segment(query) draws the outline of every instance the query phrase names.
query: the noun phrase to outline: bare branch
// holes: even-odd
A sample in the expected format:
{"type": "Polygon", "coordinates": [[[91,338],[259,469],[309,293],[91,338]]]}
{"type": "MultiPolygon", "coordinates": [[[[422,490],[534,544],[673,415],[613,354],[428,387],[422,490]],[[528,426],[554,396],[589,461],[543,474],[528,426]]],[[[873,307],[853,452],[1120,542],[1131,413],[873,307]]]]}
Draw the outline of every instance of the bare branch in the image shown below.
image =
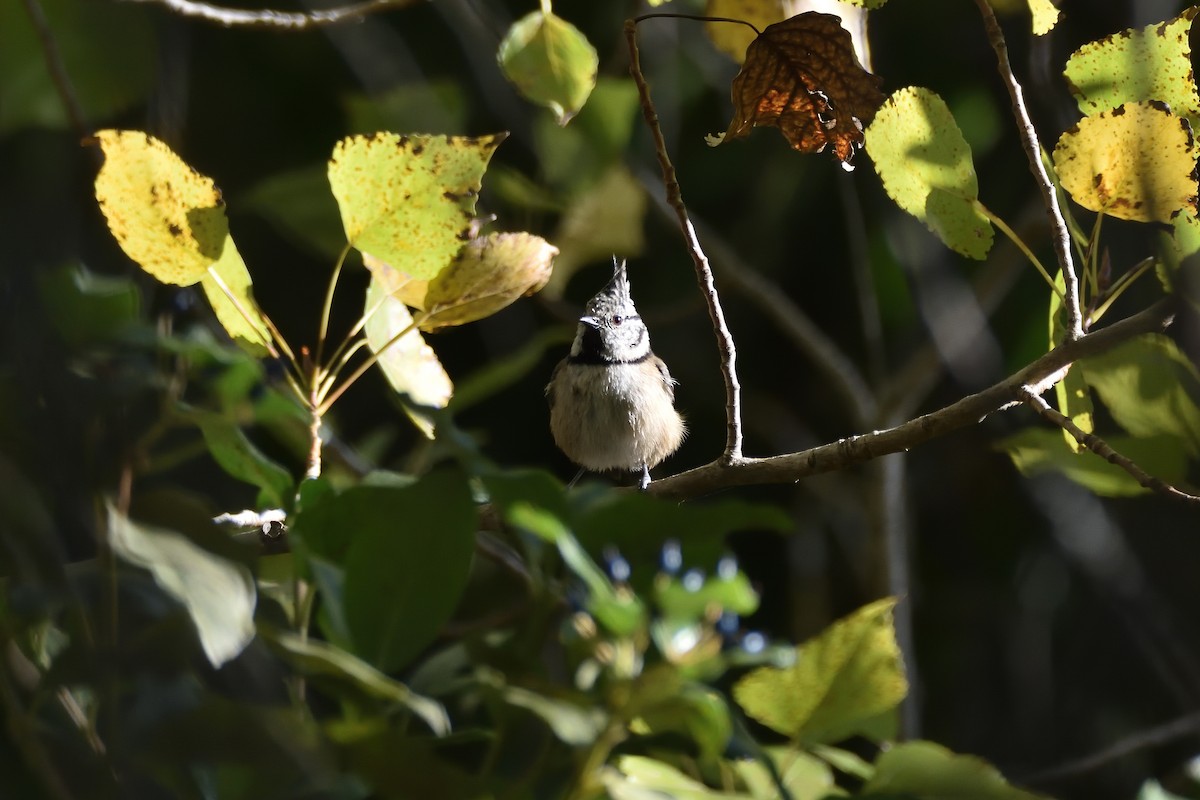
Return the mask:
{"type": "Polygon", "coordinates": [[[734,486],[795,482],[810,475],[840,469],[890,453],[903,451],[977,422],[992,413],[1012,405],[1021,386],[1051,386],[1067,366],[1079,359],[1101,353],[1138,335],[1166,330],[1174,318],[1174,302],[1166,299],[1135,315],[1076,340],[1065,342],[1011,376],[978,393],[967,396],[950,405],[892,428],[851,437],[804,451],[765,458],[740,458],[729,461],[716,461],[680,474],[654,481],[647,491],[664,497],[691,498],[734,486]]]}
{"type": "Polygon", "coordinates": [[[1045,784],[1093,771],[1132,754],[1182,738],[1200,730],[1200,713],[1192,713],[1163,724],[1137,732],[1110,745],[1095,753],[1044,771],[1024,777],[1021,782],[1028,784],[1045,784]]]}
{"type": "MultiPolygon", "coordinates": [[[[829,379],[829,387],[838,393],[842,401],[850,411],[852,423],[857,426],[871,425],[875,420],[876,404],[872,392],[861,373],[841,348],[812,321],[779,287],[746,264],[737,250],[714,229],[698,218],[693,226],[708,244],[712,264],[728,287],[756,306],[766,319],[774,323],[781,333],[829,379]]],[[[658,211],[668,217],[674,213],[656,183],[651,183],[645,171],[638,176],[658,211]]]]}
{"type": "Polygon", "coordinates": [[[193,0],[126,0],[126,1],[161,5],[180,16],[197,19],[227,27],[247,27],[291,31],[300,31],[344,22],[357,21],[376,13],[412,5],[425,0],[365,0],[336,8],[303,12],[288,12],[266,9],[253,10],[230,8],[193,0]]]}
{"type": "Polygon", "coordinates": [[[1162,480],[1147,473],[1129,458],[1118,453],[1100,437],[1084,432],[1069,418],[1049,405],[1042,397],[1027,386],[1020,386],[1017,391],[1017,396],[1029,405],[1044,419],[1064,429],[1090,451],[1127,472],[1142,486],[1152,491],[1192,503],[1200,503],[1200,497],[1182,491],[1162,480]]]}
{"type": "Polygon", "coordinates": [[[48,72],[65,109],[71,127],[80,140],[86,139],[91,132],[82,107],[66,68],[62,55],[39,0],[23,0],[26,11],[38,36],[48,72]]]}
{"type": "Polygon", "coordinates": [[[989,41],[997,56],[998,69],[1009,94],[1023,147],[1043,198],[1054,236],[1055,253],[1064,279],[1067,322],[1065,337],[1068,342],[1084,336],[1079,284],[1072,258],[1070,235],[1058,201],[1058,196],[1043,163],[1041,146],[1024,102],[1022,89],[1012,70],[1003,33],[988,0],[975,0],[984,19],[989,41]]]}
{"type": "Polygon", "coordinates": [[[666,145],[650,95],[649,88],[641,69],[635,20],[626,20],[624,27],[625,36],[630,54],[630,72],[638,88],[643,113],[654,139],[656,152],[661,169],[668,202],[675,211],[683,234],[694,263],[698,280],[705,298],[720,352],[722,372],[726,389],[727,436],[725,450],[719,463],[732,464],[742,458],[742,432],[740,386],[736,371],[736,347],[726,323],[709,264],[688,215],[674,167],[668,155],[666,145]]]}

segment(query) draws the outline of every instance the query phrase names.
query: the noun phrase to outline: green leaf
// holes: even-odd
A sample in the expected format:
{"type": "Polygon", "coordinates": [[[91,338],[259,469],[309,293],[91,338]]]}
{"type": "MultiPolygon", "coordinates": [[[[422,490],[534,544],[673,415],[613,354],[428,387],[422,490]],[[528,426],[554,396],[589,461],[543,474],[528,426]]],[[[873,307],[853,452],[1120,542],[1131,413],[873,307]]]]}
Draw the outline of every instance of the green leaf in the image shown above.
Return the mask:
{"type": "MultiPolygon", "coordinates": [[[[90,0],[38,0],[86,120],[93,122],[107,120],[142,101],[154,86],[156,64],[153,20],[139,9],[94,3],[90,0]]],[[[4,43],[0,50],[0,135],[25,127],[67,129],[71,123],[47,66],[44,48],[23,3],[0,3],[0,31],[4,31],[4,43]]]]}
{"type": "MultiPolygon", "coordinates": [[[[840,794],[835,785],[832,772],[827,763],[802,750],[773,746],[766,751],[774,765],[781,783],[790,793],[793,800],[818,800],[840,794]]],[[[775,800],[782,797],[766,765],[760,761],[739,760],[732,763],[738,775],[745,784],[753,797],[765,800],[775,800]]]]}
{"type": "Polygon", "coordinates": [[[183,417],[200,428],[211,455],[224,470],[234,477],[261,488],[263,504],[275,507],[286,506],[295,488],[293,479],[288,471],[261,452],[247,437],[234,421],[218,414],[197,409],[183,409],[181,413],[183,417]]]}
{"type": "Polygon", "coordinates": [[[504,133],[475,138],[422,135],[402,135],[384,132],[345,138],[336,145],[328,169],[330,185],[339,207],[346,236],[354,247],[417,279],[431,279],[448,266],[468,236],[483,175],[493,152],[508,134],[504,133]]]}
{"type": "Polygon", "coordinates": [[[723,792],[713,789],[689,777],[674,767],[656,759],[633,755],[623,755],[616,759],[615,769],[601,773],[600,779],[612,800],[657,800],[662,797],[674,800],[731,800],[738,798],[749,800],[749,795],[723,792]]]}
{"type": "Polygon", "coordinates": [[[748,715],[783,735],[802,742],[837,742],[857,733],[867,735],[875,731],[879,715],[896,707],[906,694],[908,688],[892,624],[893,599],[885,597],[830,625],[825,631],[797,648],[795,664],[787,668],[763,667],[748,674],[734,686],[734,697],[748,715]]]}
{"type": "Polygon", "coordinates": [[[450,732],[450,720],[441,704],[415,693],[404,684],[394,680],[351,654],[324,641],[302,638],[290,632],[264,629],[264,636],[282,656],[309,679],[332,684],[347,683],[368,696],[403,705],[423,720],[436,735],[443,736],[450,732]]]}
{"type": "Polygon", "coordinates": [[[218,321],[238,346],[251,355],[261,356],[267,353],[270,340],[269,327],[251,292],[252,280],[230,237],[218,261],[211,266],[201,282],[203,288],[218,321]]]}
{"type": "Polygon", "coordinates": [[[952,249],[971,258],[983,259],[991,247],[993,236],[991,224],[978,208],[978,185],[969,147],[946,104],[935,92],[919,87],[908,87],[894,92],[865,131],[865,144],[889,196],[904,210],[921,220],[952,249]]]}
{"type": "MultiPolygon", "coordinates": [[[[1099,495],[1115,497],[1138,495],[1149,492],[1123,469],[1090,452],[1074,452],[1064,444],[1058,432],[1045,428],[1031,428],[1001,440],[997,446],[1007,452],[1016,467],[1025,475],[1036,475],[1048,471],[1057,471],[1099,495]]],[[[1172,435],[1159,435],[1143,438],[1124,436],[1104,436],[1105,441],[1117,452],[1129,458],[1150,474],[1174,484],[1180,482],[1187,473],[1187,453],[1180,438],[1172,435]]]]}
{"type": "Polygon", "coordinates": [[[651,734],[680,733],[696,743],[702,759],[712,763],[723,754],[732,735],[732,723],[728,706],[721,695],[700,683],[687,682],[662,700],[640,711],[638,719],[651,734]]]}
{"type": "Polygon", "coordinates": [[[1195,367],[1170,338],[1160,334],[1146,334],[1124,343],[1106,353],[1080,361],[1084,380],[1094,389],[1119,425],[1134,436],[1144,438],[1162,435],[1177,437],[1186,451],[1194,457],[1200,454],[1200,412],[1196,398],[1200,398],[1200,376],[1195,367]]]}
{"type": "Polygon", "coordinates": [[[458,133],[466,131],[469,112],[465,86],[451,79],[437,79],[427,75],[423,81],[398,84],[380,92],[370,94],[350,93],[343,97],[348,132],[366,134],[376,131],[402,129],[458,133]]]}
{"type": "Polygon", "coordinates": [[[67,264],[53,269],[38,271],[38,285],[40,297],[56,330],[69,345],[77,346],[109,339],[138,320],[140,305],[140,296],[136,286],[128,279],[96,275],[81,264],[67,264]]]}
{"type": "Polygon", "coordinates": [[[109,541],[115,553],[127,562],[148,569],[159,586],[184,605],[195,627],[204,652],[213,666],[218,667],[240,654],[253,638],[255,631],[253,617],[256,599],[254,578],[246,567],[213,554],[176,532],[134,523],[110,505],[108,509],[109,541]]]}
{"type": "Polygon", "coordinates": [[[1189,41],[1189,32],[1198,8],[1192,7],[1167,22],[1153,24],[1141,29],[1131,29],[1084,45],[1071,55],[1067,62],[1064,75],[1084,115],[1106,112],[1124,104],[1156,100],[1168,104],[1174,113],[1195,121],[1200,115],[1200,100],[1193,74],[1189,41]]]}
{"type": "Polygon", "coordinates": [[[604,78],[599,81],[587,104],[568,127],[558,126],[550,116],[541,115],[534,119],[533,130],[539,172],[544,183],[560,191],[575,192],[595,183],[609,170],[623,162],[637,122],[641,118],[638,91],[630,78],[604,78]]]}
{"type": "Polygon", "coordinates": [[[106,158],[95,180],[96,196],[109,228],[126,254],[161,282],[185,286],[199,282],[233,245],[220,193],[211,180],[195,171],[162,142],[141,131],[102,130],[95,134],[106,158]]]}
{"type": "Polygon", "coordinates": [[[1169,222],[1177,212],[1195,213],[1197,200],[1196,171],[1197,152],[1189,123],[1157,100],[1143,103],[1129,103],[1086,117],[1061,136],[1053,152],[1053,161],[1063,187],[1076,203],[1088,209],[1126,220],[1169,222]]]}
{"type": "Polygon", "coordinates": [[[374,276],[367,290],[364,313],[370,315],[364,328],[366,339],[371,350],[378,355],[378,365],[395,391],[407,397],[412,403],[405,407],[411,419],[427,437],[433,438],[434,423],[419,407],[445,408],[453,392],[453,385],[432,348],[427,344],[415,325],[411,313],[402,301],[388,294],[382,283],[374,276]],[[406,330],[410,330],[395,342],[391,340],[406,330]]]}
{"type": "Polygon", "coordinates": [[[514,351],[497,355],[470,374],[459,380],[450,402],[451,409],[457,413],[476,405],[514,385],[535,371],[541,369],[547,353],[565,351],[574,334],[567,328],[560,326],[542,329],[530,336],[514,351]]]}
{"type": "Polygon", "coordinates": [[[500,693],[506,703],[531,711],[547,723],[557,738],[566,744],[577,747],[592,745],[600,735],[608,721],[608,717],[602,709],[590,703],[580,704],[539,694],[520,687],[506,685],[500,693]]]}
{"type": "MultiPolygon", "coordinates": [[[[344,561],[344,602],[346,619],[357,654],[385,672],[401,669],[434,640],[444,623],[449,620],[465,586],[475,546],[476,507],[463,475],[453,471],[437,471],[424,476],[408,488],[369,487],[345,491],[332,502],[333,512],[324,518],[352,536],[344,561]]],[[[323,535],[347,535],[325,531],[323,535]]]]}
{"type": "Polygon", "coordinates": [[[619,636],[630,635],[643,628],[647,618],[645,606],[637,596],[626,589],[618,592],[604,572],[597,566],[572,533],[558,517],[546,510],[517,500],[505,512],[510,523],[548,542],[555,544],[564,562],[584,583],[588,591],[588,610],[606,629],[619,636]]]}
{"type": "MultiPolygon", "coordinates": [[[[1071,365],[1063,378],[1055,386],[1057,404],[1060,412],[1086,433],[1094,433],[1094,408],[1089,390],[1080,370],[1071,365]]],[[[1066,330],[1064,318],[1065,312],[1062,297],[1058,292],[1051,292],[1049,304],[1049,348],[1054,348],[1063,342],[1066,330]]],[[[1068,430],[1062,429],[1062,434],[1068,446],[1074,452],[1079,452],[1085,448],[1068,430]]],[[[1055,283],[1057,290],[1065,292],[1064,278],[1061,271],[1056,275],[1055,283]]]]}
{"type": "Polygon", "coordinates": [[[1011,786],[994,767],[981,759],[971,756],[958,755],[934,743],[922,741],[913,741],[896,745],[881,754],[876,763],[874,777],[863,787],[862,794],[906,795],[921,799],[938,800],[945,798],[971,798],[975,800],[1039,800],[1040,796],[1011,786]]]}
{"type": "Polygon", "coordinates": [[[698,590],[686,589],[682,582],[674,578],[655,583],[655,600],[663,615],[667,617],[695,620],[702,618],[706,610],[715,606],[745,616],[752,614],[758,609],[759,598],[746,575],[740,571],[729,579],[711,575],[698,590]]]}
{"type": "Polygon", "coordinates": [[[569,23],[547,10],[538,10],[530,13],[512,25],[500,45],[497,58],[504,74],[526,98],[553,111],[560,125],[565,125],[583,107],[596,83],[598,55],[583,33],[569,23]]]}

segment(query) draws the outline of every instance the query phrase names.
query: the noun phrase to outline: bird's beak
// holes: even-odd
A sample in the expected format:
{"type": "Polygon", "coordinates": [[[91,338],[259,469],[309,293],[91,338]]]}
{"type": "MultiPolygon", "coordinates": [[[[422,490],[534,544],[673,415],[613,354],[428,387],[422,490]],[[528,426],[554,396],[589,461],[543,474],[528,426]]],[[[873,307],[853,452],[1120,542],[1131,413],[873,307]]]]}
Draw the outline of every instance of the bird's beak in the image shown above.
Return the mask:
{"type": "Polygon", "coordinates": [[[593,328],[598,328],[600,325],[600,320],[596,317],[588,315],[580,317],[579,322],[593,328]]]}

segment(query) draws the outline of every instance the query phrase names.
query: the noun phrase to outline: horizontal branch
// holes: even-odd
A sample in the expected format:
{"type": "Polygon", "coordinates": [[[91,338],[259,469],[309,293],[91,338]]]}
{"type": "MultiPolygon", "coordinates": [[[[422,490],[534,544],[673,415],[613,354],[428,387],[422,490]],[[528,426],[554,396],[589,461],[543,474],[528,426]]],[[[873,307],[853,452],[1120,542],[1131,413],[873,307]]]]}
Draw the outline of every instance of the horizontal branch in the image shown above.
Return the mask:
{"type": "Polygon", "coordinates": [[[205,21],[228,27],[246,27],[270,29],[285,31],[297,31],[345,22],[356,21],[372,14],[412,5],[423,0],[367,0],[331,9],[302,12],[289,12],[266,9],[251,10],[224,7],[197,0],[126,0],[126,2],[136,2],[160,5],[181,16],[205,21]]]}
{"type": "Polygon", "coordinates": [[[648,491],[659,496],[682,499],[701,496],[732,486],[790,483],[811,475],[837,470],[891,453],[904,451],[961,428],[975,424],[993,412],[1018,403],[1022,387],[1028,386],[1043,391],[1058,382],[1065,367],[1082,358],[1100,354],[1136,336],[1165,330],[1174,318],[1173,301],[1166,299],[1135,315],[1055,348],[1016,373],[984,390],[961,399],[950,405],[892,428],[851,437],[804,451],[764,458],[741,458],[729,463],[717,461],[650,483],[648,491]]]}

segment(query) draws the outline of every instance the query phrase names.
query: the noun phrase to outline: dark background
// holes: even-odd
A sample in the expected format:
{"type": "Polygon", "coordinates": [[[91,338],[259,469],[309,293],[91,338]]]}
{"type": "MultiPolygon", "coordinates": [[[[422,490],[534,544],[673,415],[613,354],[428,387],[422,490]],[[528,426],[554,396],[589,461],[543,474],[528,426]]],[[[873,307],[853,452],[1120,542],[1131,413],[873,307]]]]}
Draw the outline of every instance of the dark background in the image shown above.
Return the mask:
{"type": "MultiPolygon", "coordinates": [[[[749,625],[798,641],[870,598],[900,588],[913,625],[908,656],[917,684],[906,720],[909,732],[990,759],[1015,781],[1065,797],[1132,797],[1146,776],[1168,774],[1198,750],[1194,733],[1058,778],[1044,774],[1116,741],[1197,710],[1200,699],[1200,519],[1193,509],[1158,497],[1104,501],[1059,477],[1022,478],[994,443],[1036,420],[1019,409],[897,457],[789,486],[738,490],[738,496],[780,504],[793,514],[796,530],[786,539],[747,532],[734,540],[745,569],[764,591],[764,608],[749,625]],[[876,577],[881,515],[906,545],[909,569],[884,586],[876,577]]],[[[848,176],[829,157],[797,155],[770,129],[712,150],[702,136],[726,128],[734,64],[714,50],[698,23],[660,19],[641,26],[644,63],[691,214],[735,252],[742,268],[767,276],[882,388],[924,352],[929,357],[911,407],[927,412],[992,383],[1045,349],[1047,288],[1000,233],[987,262],[975,264],[953,254],[887,199],[865,153],[848,176]],[[855,263],[873,275],[882,334],[865,333],[855,263]],[[961,322],[982,318],[970,286],[991,284],[983,328],[961,322]]],[[[435,82],[450,87],[459,116],[431,104],[411,108],[393,129],[471,134],[512,131],[492,162],[540,181],[535,119],[548,113],[519,98],[495,68],[495,47],[509,23],[535,5],[461,0],[420,4],[333,29],[294,33],[226,29],[174,17],[154,5],[78,0],[46,4],[53,25],[81,25],[80,4],[124,27],[108,56],[128,60],[142,84],[90,127],[144,128],[223,188],[235,239],[254,277],[258,300],[292,343],[311,343],[331,262],[242,203],[260,182],[287,170],[323,164],[337,139],[353,130],[346,99],[435,82]]],[[[80,558],[90,555],[90,496],[114,483],[111,443],[138,430],[138,415],[111,382],[79,376],[47,323],[37,295],[38,271],[78,261],[99,274],[139,275],[109,235],[91,194],[98,154],[67,127],[12,125],[0,130],[0,363],[3,444],[50,497],[67,551],[80,558]]],[[[948,101],[973,148],[984,203],[1020,231],[1046,263],[1053,263],[1045,221],[976,7],[970,1],[896,0],[870,16],[874,67],[888,92],[906,85],[929,86],[948,101]]],[[[656,471],[666,475],[713,460],[724,443],[724,395],[709,325],[677,227],[652,207],[645,220],[646,252],[630,262],[634,292],[659,352],[680,382],[677,398],[692,431],[682,450],[656,471]]],[[[788,452],[861,432],[822,374],[740,293],[726,290],[722,297],[739,350],[748,456],[788,452]]],[[[1055,32],[1031,44],[1022,4],[1001,18],[1034,119],[1047,147],[1079,117],[1059,75],[1066,56],[1084,42],[1178,14],[1180,3],[1066,1],[1055,32]]],[[[541,390],[562,350],[552,348],[522,380],[462,413],[459,420],[500,463],[540,465],[569,478],[573,469],[552,445],[541,390]]],[[[454,379],[508,355],[538,332],[559,325],[603,282],[607,268],[600,262],[578,272],[561,303],[524,300],[492,318],[431,338],[454,379]]],[[[415,437],[380,376],[369,375],[340,403],[333,420],[344,442],[384,441],[382,464],[402,469],[415,437]]],[[[562,1],[554,9],[585,32],[600,53],[601,75],[619,77],[628,67],[620,26],[635,4],[562,1]]],[[[254,495],[210,466],[193,465],[173,476],[222,509],[247,507],[254,495]]],[[[486,177],[479,210],[498,215],[501,227],[554,236],[557,214],[521,208],[490,191],[486,177]]],[[[1153,252],[1154,230],[1110,221],[1105,236],[1117,271],[1153,252]]],[[[148,311],[203,319],[203,302],[140,276],[148,311]]],[[[366,274],[356,266],[346,274],[332,327],[346,328],[360,313],[366,274]]],[[[638,175],[657,176],[648,135],[639,118],[627,161],[638,175]]],[[[1149,304],[1160,289],[1147,277],[1115,311],[1113,319],[1149,304]]],[[[24,26],[0,32],[0,49],[11,36],[32,37],[24,26]]],[[[1186,319],[1180,344],[1195,354],[1186,319]]]]}

